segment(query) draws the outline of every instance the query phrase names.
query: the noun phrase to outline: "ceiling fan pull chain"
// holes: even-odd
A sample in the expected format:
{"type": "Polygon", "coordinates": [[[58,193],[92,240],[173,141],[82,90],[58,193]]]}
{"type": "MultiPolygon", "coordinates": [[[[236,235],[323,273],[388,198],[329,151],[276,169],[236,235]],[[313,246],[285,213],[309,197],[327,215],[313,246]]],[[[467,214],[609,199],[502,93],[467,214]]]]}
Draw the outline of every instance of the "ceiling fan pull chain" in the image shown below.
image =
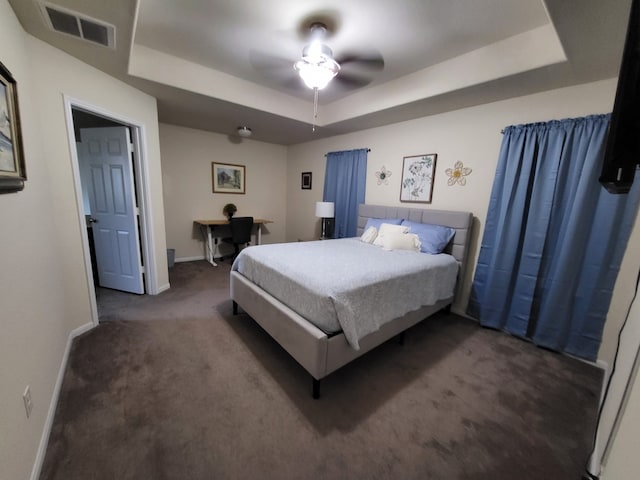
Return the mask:
{"type": "Polygon", "coordinates": [[[317,120],[318,100],[318,96],[319,90],[318,88],[314,88],[314,113],[313,120],[312,131],[315,132],[316,120],[317,120]]]}

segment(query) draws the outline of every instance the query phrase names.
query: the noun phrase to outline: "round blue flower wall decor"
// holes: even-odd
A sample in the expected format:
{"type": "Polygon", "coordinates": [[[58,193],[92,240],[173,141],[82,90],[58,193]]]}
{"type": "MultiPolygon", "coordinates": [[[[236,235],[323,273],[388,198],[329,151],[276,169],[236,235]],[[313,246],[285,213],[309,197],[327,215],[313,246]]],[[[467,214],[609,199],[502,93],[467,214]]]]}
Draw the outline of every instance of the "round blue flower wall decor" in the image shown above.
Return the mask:
{"type": "Polygon", "coordinates": [[[381,169],[375,172],[375,175],[377,179],[377,184],[380,185],[383,183],[387,186],[389,181],[388,180],[391,175],[392,175],[392,171],[386,170],[385,166],[382,166],[381,169]]]}

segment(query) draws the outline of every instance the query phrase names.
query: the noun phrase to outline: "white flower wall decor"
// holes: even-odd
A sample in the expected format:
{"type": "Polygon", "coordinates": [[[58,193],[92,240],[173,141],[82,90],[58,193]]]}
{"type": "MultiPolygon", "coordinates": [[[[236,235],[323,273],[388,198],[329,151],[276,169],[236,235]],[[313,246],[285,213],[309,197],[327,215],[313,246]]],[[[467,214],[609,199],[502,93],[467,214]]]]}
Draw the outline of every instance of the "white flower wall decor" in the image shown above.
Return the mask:
{"type": "Polygon", "coordinates": [[[453,169],[449,168],[445,170],[445,174],[449,177],[448,182],[448,186],[452,186],[457,183],[462,186],[466,186],[466,179],[465,177],[471,174],[472,170],[473,169],[465,167],[461,161],[457,161],[454,165],[453,169]]]}

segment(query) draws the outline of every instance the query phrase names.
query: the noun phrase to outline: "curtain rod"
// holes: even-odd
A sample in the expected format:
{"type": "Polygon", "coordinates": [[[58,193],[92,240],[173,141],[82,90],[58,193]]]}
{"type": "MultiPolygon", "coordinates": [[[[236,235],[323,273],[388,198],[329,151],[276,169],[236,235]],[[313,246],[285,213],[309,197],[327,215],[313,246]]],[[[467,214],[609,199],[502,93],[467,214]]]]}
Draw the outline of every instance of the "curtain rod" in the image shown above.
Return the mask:
{"type": "MultiPolygon", "coordinates": [[[[328,152],[328,153],[324,155],[326,157],[328,154],[333,153],[340,153],[338,152],[328,152]]],[[[366,152],[370,152],[372,150],[369,148],[365,149],[368,151],[366,152]]]]}

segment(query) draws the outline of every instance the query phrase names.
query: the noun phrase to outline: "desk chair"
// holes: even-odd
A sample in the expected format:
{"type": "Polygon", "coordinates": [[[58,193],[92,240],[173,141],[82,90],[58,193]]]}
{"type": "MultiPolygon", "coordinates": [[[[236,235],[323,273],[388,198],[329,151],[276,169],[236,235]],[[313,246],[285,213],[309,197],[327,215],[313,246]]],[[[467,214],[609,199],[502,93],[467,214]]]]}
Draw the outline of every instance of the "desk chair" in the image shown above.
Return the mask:
{"type": "Polygon", "coordinates": [[[249,245],[251,240],[251,236],[253,228],[253,217],[232,217],[230,220],[231,237],[223,238],[222,242],[233,244],[235,250],[231,260],[235,260],[240,251],[240,245],[242,244],[249,245]]]}

